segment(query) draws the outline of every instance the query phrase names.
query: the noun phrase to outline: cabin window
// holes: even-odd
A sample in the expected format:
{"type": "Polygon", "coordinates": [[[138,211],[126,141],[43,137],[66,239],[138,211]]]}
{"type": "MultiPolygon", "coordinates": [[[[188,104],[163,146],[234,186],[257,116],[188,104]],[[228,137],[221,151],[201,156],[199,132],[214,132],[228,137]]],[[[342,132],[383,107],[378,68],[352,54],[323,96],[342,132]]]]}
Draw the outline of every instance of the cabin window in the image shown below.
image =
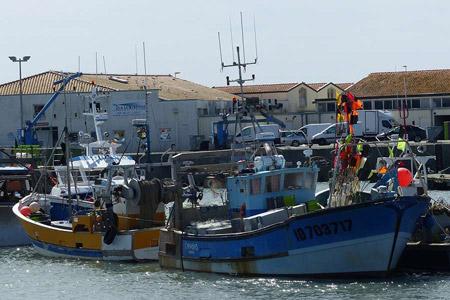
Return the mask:
{"type": "Polygon", "coordinates": [[[280,175],[276,175],[274,176],[267,176],[266,179],[266,192],[279,192],[280,190],[280,175]]]}
{"type": "Polygon", "coordinates": [[[410,102],[412,102],[412,108],[420,108],[420,99],[414,99],[410,102]]]}
{"type": "Polygon", "coordinates": [[[285,174],[284,183],[284,188],[288,190],[292,190],[302,188],[303,186],[303,181],[304,173],[292,173],[288,174],[285,174]]]}
{"type": "Polygon", "coordinates": [[[304,188],[309,189],[313,188],[314,184],[314,176],[305,176],[304,179],[304,188]]]}
{"type": "Polygon", "coordinates": [[[383,109],[383,101],[375,101],[375,109],[383,109]]]}
{"type": "Polygon", "coordinates": [[[261,178],[250,179],[250,193],[254,195],[255,194],[260,194],[261,192],[261,178]]]}

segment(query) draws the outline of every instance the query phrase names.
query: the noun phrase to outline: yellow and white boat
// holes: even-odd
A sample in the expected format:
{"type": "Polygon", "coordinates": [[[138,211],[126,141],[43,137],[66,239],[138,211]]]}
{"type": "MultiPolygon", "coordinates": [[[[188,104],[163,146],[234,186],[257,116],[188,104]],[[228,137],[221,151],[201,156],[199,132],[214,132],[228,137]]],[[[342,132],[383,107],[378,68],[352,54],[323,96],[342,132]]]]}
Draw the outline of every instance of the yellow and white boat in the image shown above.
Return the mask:
{"type": "Polygon", "coordinates": [[[68,257],[101,260],[158,260],[158,244],[160,228],[164,225],[164,203],[172,197],[173,193],[162,185],[160,181],[156,180],[144,181],[146,180],[129,179],[128,175],[134,170],[131,166],[128,171],[122,166],[112,166],[108,167],[108,177],[104,179],[99,179],[94,186],[96,207],[89,212],[84,211],[80,215],[75,214],[67,220],[51,220],[45,209],[45,198],[38,194],[31,194],[25,197],[13,207],[13,212],[19,219],[25,231],[30,238],[35,249],[41,254],[58,257],[68,257]],[[112,175],[117,173],[118,169],[122,171],[123,179],[120,184],[115,184],[112,175]]]}

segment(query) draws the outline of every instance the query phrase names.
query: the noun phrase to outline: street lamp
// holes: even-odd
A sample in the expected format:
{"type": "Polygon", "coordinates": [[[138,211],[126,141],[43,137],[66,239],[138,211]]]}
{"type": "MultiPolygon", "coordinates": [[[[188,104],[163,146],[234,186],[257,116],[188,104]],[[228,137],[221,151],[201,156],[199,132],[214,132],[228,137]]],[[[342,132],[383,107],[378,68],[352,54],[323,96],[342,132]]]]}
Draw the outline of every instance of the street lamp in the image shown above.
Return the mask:
{"type": "Polygon", "coordinates": [[[19,86],[20,92],[19,90],[20,96],[20,116],[21,128],[24,128],[23,115],[23,101],[22,97],[23,93],[22,86],[22,79],[21,64],[22,62],[26,62],[32,57],[30,56],[23,56],[23,58],[18,58],[14,56],[9,56],[9,59],[13,62],[18,62],[19,64],[19,86]]]}

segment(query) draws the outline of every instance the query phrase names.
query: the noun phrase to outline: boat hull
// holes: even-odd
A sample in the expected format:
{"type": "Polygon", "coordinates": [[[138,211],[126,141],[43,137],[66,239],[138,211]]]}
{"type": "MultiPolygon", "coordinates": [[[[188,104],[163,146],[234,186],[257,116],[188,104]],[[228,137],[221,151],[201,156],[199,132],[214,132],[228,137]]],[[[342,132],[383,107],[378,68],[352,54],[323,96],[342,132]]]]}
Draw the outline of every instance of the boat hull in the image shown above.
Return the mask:
{"type": "Polygon", "coordinates": [[[31,243],[31,240],[23,229],[19,220],[17,219],[12,211],[13,203],[9,204],[2,204],[0,207],[0,247],[8,247],[28,245],[31,243]]]}
{"type": "Polygon", "coordinates": [[[13,207],[13,212],[20,222],[24,230],[30,239],[33,246],[40,253],[47,256],[58,257],[65,257],[83,259],[106,260],[136,261],[145,260],[158,260],[158,251],[159,227],[121,231],[116,236],[111,244],[104,243],[104,234],[100,232],[76,231],[69,230],[43,224],[30,219],[22,215],[19,210],[19,203],[13,207]]]}
{"type": "Polygon", "coordinates": [[[429,202],[427,198],[405,197],[400,200],[368,203],[330,209],[290,218],[284,222],[250,232],[204,236],[196,236],[174,231],[162,230],[160,241],[160,266],[196,271],[245,275],[310,276],[319,276],[323,277],[347,274],[386,274],[394,269],[405,246],[415,228],[416,219],[426,210],[429,202]]]}

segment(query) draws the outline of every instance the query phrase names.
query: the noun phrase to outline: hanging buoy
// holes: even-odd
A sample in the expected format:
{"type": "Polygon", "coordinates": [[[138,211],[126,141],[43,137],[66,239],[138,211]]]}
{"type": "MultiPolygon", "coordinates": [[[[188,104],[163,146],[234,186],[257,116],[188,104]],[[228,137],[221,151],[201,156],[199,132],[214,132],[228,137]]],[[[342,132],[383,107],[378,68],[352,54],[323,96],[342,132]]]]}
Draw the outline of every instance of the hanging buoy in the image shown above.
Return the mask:
{"type": "Polygon", "coordinates": [[[30,208],[27,206],[23,206],[23,207],[19,209],[20,213],[26,217],[29,217],[30,216],[32,212],[30,208]]]}
{"type": "Polygon", "coordinates": [[[412,183],[413,179],[412,173],[408,169],[401,167],[397,169],[397,176],[399,184],[402,187],[406,187],[410,185],[412,183]]]}
{"type": "Polygon", "coordinates": [[[30,209],[32,213],[38,212],[40,209],[40,204],[37,202],[32,202],[29,206],[30,209]]]}

